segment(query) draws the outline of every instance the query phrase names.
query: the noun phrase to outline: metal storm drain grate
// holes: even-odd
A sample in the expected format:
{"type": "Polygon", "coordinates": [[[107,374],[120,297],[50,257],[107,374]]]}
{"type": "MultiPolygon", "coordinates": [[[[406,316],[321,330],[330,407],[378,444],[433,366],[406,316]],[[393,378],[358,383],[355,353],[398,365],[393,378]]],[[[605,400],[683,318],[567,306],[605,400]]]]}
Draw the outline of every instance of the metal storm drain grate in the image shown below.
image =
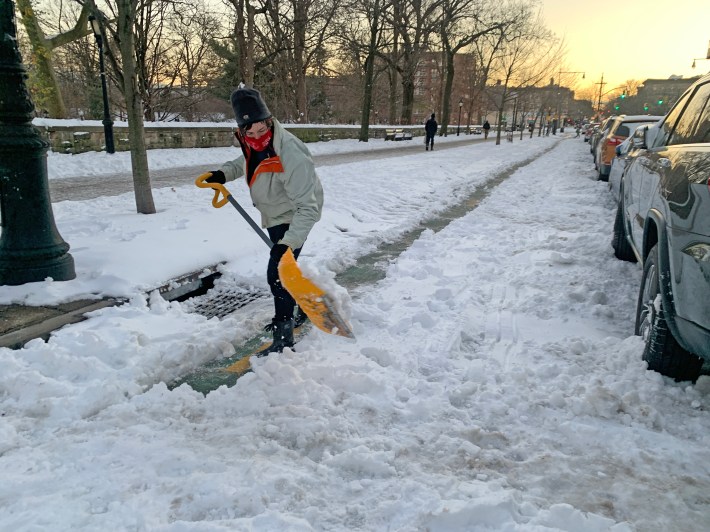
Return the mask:
{"type": "Polygon", "coordinates": [[[216,317],[223,318],[234,312],[238,309],[258,299],[267,297],[270,295],[267,291],[252,287],[247,287],[236,285],[217,284],[204,294],[189,299],[184,301],[183,305],[187,311],[200,314],[208,318],[216,317]]]}

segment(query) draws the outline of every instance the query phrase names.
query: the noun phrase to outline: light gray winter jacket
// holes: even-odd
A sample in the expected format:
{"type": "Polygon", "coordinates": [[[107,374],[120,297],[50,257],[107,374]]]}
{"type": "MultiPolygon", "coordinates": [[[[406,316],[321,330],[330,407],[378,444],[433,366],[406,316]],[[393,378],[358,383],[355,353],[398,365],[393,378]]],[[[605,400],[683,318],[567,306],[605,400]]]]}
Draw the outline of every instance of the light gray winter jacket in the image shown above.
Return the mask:
{"type": "MultiPolygon", "coordinates": [[[[323,204],[323,190],[310,153],[304,143],[285,129],[277,120],[273,118],[274,128],[273,145],[277,156],[261,162],[255,172],[250,188],[250,193],[253,204],[261,212],[261,226],[267,228],[286,223],[291,225],[280,242],[294,249],[302,247],[311,229],[321,216],[323,204]]],[[[247,163],[243,154],[236,159],[225,163],[221,168],[228,182],[246,174],[247,163]]]]}

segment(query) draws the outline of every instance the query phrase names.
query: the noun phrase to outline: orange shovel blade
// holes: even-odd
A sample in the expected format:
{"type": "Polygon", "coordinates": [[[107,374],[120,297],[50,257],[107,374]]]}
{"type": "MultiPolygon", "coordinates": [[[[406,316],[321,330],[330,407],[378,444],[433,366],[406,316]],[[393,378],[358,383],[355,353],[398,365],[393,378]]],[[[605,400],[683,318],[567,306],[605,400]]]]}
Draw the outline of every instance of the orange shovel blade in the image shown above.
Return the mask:
{"type": "Polygon", "coordinates": [[[355,338],[350,326],[340,314],[334,300],[313,282],[304,276],[297,264],[292,250],[288,249],[279,262],[278,269],[281,282],[314,325],[326,333],[338,335],[349,338],[355,338]]]}

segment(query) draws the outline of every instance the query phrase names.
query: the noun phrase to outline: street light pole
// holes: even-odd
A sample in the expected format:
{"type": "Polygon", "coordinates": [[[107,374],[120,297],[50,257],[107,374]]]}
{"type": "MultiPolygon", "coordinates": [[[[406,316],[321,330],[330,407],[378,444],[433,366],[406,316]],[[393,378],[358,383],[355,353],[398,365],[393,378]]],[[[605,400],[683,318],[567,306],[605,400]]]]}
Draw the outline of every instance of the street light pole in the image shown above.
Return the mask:
{"type": "Polygon", "coordinates": [[[460,134],[460,131],[461,115],[463,104],[463,99],[460,99],[459,104],[458,122],[457,129],[457,136],[461,135],[460,134]]]}
{"type": "Polygon", "coordinates": [[[73,257],[68,252],[70,246],[62,239],[55,225],[49,192],[46,155],[49,145],[32,124],[34,107],[26,86],[27,73],[22,61],[17,44],[14,1],[4,0],[0,3],[0,101],[0,218],[2,225],[0,236],[0,285],[19,285],[32,282],[42,282],[49,278],[55,281],[67,281],[76,277],[73,257]]]}
{"type": "Polygon", "coordinates": [[[103,104],[103,120],[106,149],[107,153],[111,154],[115,153],[115,149],[113,131],[113,122],[110,115],[108,96],[104,62],[103,41],[100,24],[96,17],[91,14],[89,21],[97,43],[99,54],[100,77],[102,86],[103,104]]]}
{"type": "Polygon", "coordinates": [[[701,61],[706,60],[710,60],[710,42],[709,40],[707,53],[705,58],[694,58],[692,63],[691,68],[695,69],[696,67],[696,61],[700,60],[701,61]]]}

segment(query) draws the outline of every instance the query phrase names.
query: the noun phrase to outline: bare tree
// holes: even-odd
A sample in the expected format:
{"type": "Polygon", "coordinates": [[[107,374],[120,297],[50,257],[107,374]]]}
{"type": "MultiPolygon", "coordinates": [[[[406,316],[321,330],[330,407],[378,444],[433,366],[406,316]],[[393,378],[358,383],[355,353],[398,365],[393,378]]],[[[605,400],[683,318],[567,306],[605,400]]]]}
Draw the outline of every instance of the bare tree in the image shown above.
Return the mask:
{"type": "Polygon", "coordinates": [[[144,214],[154,214],[156,211],[152,195],[145,142],[143,117],[144,111],[142,96],[144,92],[141,87],[146,82],[138,78],[141,71],[137,58],[142,56],[142,51],[137,48],[135,36],[138,20],[139,0],[115,0],[114,4],[107,1],[106,5],[112,16],[108,17],[103,11],[99,10],[93,0],[85,0],[91,12],[101,23],[102,40],[105,44],[104,49],[116,76],[125,101],[128,124],[128,132],[134,188],[137,212],[144,214]],[[118,49],[118,56],[114,51],[118,49]]]}
{"type": "Polygon", "coordinates": [[[393,26],[395,34],[394,47],[390,50],[385,50],[382,57],[387,60],[401,78],[402,92],[402,99],[401,122],[405,124],[411,124],[413,115],[413,109],[416,73],[423,53],[429,50],[430,40],[440,22],[442,0],[394,0],[389,22],[393,26]]]}
{"type": "Polygon", "coordinates": [[[551,75],[560,59],[560,42],[550,31],[546,30],[540,13],[534,13],[528,3],[517,2],[510,5],[518,14],[513,18],[514,22],[503,31],[498,53],[493,56],[491,70],[499,81],[491,101],[498,112],[496,139],[496,144],[500,144],[504,109],[510,97],[511,88],[522,89],[538,84],[551,75]]]}
{"type": "MultiPolygon", "coordinates": [[[[444,71],[442,92],[441,131],[445,132],[448,130],[451,96],[455,71],[455,56],[467,47],[484,35],[495,32],[500,32],[512,22],[508,19],[501,20],[494,16],[487,0],[442,0],[442,14],[440,28],[440,38],[444,60],[444,71]]],[[[502,17],[510,17],[509,13],[501,12],[502,17]]]]}
{"type": "Polygon", "coordinates": [[[134,32],[137,21],[137,8],[138,0],[117,0],[117,22],[116,37],[118,41],[122,63],[123,94],[125,99],[129,128],[129,138],[131,155],[132,171],[137,212],[143,214],[154,214],[156,211],[152,195],[145,142],[143,118],[144,112],[141,97],[140,83],[138,73],[139,67],[136,60],[136,49],[134,37],[134,32]]]}
{"type": "MultiPolygon", "coordinates": [[[[54,51],[58,48],[87,35],[88,31],[87,23],[89,14],[87,7],[83,6],[73,27],[66,31],[61,31],[58,24],[54,26],[56,33],[52,37],[47,37],[35,12],[32,0],[17,0],[17,6],[32,49],[31,61],[35,71],[36,80],[34,85],[35,95],[38,105],[47,110],[50,116],[57,118],[66,118],[67,114],[59,83],[58,82],[53,62],[54,51]]],[[[61,22],[64,18],[60,12],[57,22],[61,22]]]]}
{"type": "Polygon", "coordinates": [[[221,63],[209,41],[202,37],[214,28],[218,28],[219,24],[215,17],[208,14],[203,1],[199,1],[188,6],[172,6],[175,11],[168,21],[168,28],[170,45],[157,72],[162,82],[156,85],[162,90],[159,105],[153,106],[158,119],[164,119],[178,115],[184,116],[185,120],[192,121],[196,118],[195,109],[209,94],[209,83],[218,77],[221,63]]]}
{"type": "Polygon", "coordinates": [[[241,81],[250,87],[254,85],[255,77],[255,71],[257,67],[256,57],[257,25],[257,16],[266,12],[267,0],[261,6],[257,7],[254,0],[225,0],[234,7],[235,19],[231,38],[233,45],[231,50],[217,43],[213,44],[219,55],[234,62],[236,67],[236,77],[234,86],[241,81]]]}
{"type": "Polygon", "coordinates": [[[274,54],[277,71],[281,73],[281,82],[288,82],[294,98],[299,120],[308,121],[309,100],[307,92],[306,78],[309,70],[313,69],[328,51],[328,45],[334,37],[334,19],[341,3],[335,0],[265,0],[266,14],[266,23],[263,30],[269,37],[262,42],[267,55],[274,54]]]}
{"type": "Polygon", "coordinates": [[[377,76],[376,67],[379,57],[379,51],[383,46],[385,19],[385,12],[391,4],[391,0],[353,0],[347,7],[340,21],[340,33],[339,46],[348,63],[357,65],[357,72],[360,83],[360,128],[359,140],[366,143],[369,138],[369,128],[374,89],[377,76]]]}

